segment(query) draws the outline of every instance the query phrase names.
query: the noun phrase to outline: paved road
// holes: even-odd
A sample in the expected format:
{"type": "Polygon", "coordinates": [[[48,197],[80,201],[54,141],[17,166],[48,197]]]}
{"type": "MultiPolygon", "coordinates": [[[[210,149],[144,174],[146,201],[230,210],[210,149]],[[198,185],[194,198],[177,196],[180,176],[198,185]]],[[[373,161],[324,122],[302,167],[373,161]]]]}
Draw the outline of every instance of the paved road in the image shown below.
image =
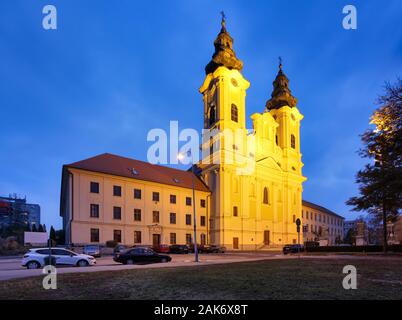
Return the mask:
{"type": "MultiPolygon", "coordinates": [[[[168,263],[159,263],[144,265],[123,265],[114,262],[111,256],[107,256],[97,259],[97,265],[89,267],[57,267],[58,274],[67,273],[93,272],[131,269],[154,268],[160,268],[169,267],[205,265],[240,262],[264,260],[291,259],[297,259],[298,255],[285,255],[274,252],[235,252],[237,253],[213,254],[200,254],[200,263],[195,263],[193,254],[185,255],[181,255],[171,254],[172,261],[168,263]]],[[[37,270],[28,270],[20,266],[21,258],[6,258],[0,260],[0,281],[5,280],[43,275],[41,269],[37,270]]],[[[364,259],[383,260],[383,256],[363,255],[349,255],[330,254],[326,255],[302,255],[301,259],[353,259],[360,260],[364,259]]],[[[397,256],[393,257],[385,257],[388,259],[397,260],[402,262],[402,256],[397,256]]]]}
{"type": "MultiPolygon", "coordinates": [[[[97,265],[89,267],[58,267],[56,271],[60,274],[65,273],[88,272],[119,270],[129,269],[152,268],[187,266],[191,266],[195,265],[193,254],[181,255],[171,254],[172,260],[170,263],[160,263],[144,265],[124,265],[114,262],[111,256],[107,256],[97,259],[97,265]]],[[[226,263],[263,260],[268,259],[280,259],[285,257],[282,254],[270,252],[272,253],[236,253],[214,254],[199,254],[200,261],[197,265],[202,265],[226,263]]],[[[20,266],[21,258],[8,258],[6,259],[0,259],[0,280],[7,280],[11,279],[42,275],[42,270],[28,270],[20,266]]]]}

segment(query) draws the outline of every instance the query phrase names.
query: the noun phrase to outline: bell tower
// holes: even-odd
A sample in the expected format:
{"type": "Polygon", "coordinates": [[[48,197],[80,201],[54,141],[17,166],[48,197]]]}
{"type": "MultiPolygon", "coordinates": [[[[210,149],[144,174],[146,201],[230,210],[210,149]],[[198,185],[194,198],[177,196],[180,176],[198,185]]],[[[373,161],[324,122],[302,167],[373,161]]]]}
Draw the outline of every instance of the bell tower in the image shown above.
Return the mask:
{"type": "Polygon", "coordinates": [[[227,31],[226,26],[225,16],[222,11],[221,30],[214,42],[215,51],[210,61],[205,68],[206,76],[203,84],[200,89],[200,93],[203,95],[204,105],[204,129],[219,128],[219,130],[230,129],[245,129],[245,103],[246,91],[250,84],[240,73],[243,67],[243,62],[237,58],[233,48],[233,39],[227,31]]]}
{"type": "Polygon", "coordinates": [[[240,74],[244,63],[237,57],[233,48],[233,39],[227,31],[225,16],[222,11],[221,29],[214,42],[214,52],[210,61],[205,68],[206,77],[199,91],[203,95],[204,109],[204,134],[202,146],[201,173],[205,182],[213,192],[210,199],[210,205],[211,211],[209,225],[210,234],[209,243],[231,246],[233,235],[228,232],[233,226],[233,211],[238,210],[235,214],[235,220],[239,220],[238,216],[241,214],[240,192],[242,184],[242,178],[237,175],[238,164],[237,166],[238,157],[243,158],[246,151],[246,114],[245,105],[246,91],[251,84],[240,74]],[[210,133],[206,139],[205,132],[210,133]]]}

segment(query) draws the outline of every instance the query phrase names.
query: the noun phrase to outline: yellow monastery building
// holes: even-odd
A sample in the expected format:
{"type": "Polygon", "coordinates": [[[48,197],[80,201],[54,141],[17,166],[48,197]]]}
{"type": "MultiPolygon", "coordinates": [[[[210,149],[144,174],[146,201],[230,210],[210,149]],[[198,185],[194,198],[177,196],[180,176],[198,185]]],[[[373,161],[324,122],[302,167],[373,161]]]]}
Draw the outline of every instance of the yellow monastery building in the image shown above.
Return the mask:
{"type": "Polygon", "coordinates": [[[278,73],[273,83],[273,93],[260,112],[251,115],[253,126],[251,131],[246,129],[246,92],[250,84],[241,74],[243,63],[236,57],[233,47],[233,40],[227,31],[223,18],[220,32],[214,42],[215,52],[205,69],[206,75],[200,91],[203,97],[204,129],[209,132],[225,133],[202,141],[203,156],[197,165],[200,173],[196,178],[191,171],[184,171],[108,154],[101,155],[71,164],[63,166],[61,198],[61,213],[67,242],[76,244],[103,243],[112,239],[125,244],[180,244],[193,242],[192,178],[195,178],[195,198],[197,222],[197,242],[221,245],[229,249],[252,250],[279,247],[288,243],[297,243],[296,219],[302,219],[302,184],[306,179],[302,174],[302,156],[300,148],[300,123],[303,117],[297,107],[297,100],[293,97],[289,88],[289,82],[280,63],[278,73]]]}

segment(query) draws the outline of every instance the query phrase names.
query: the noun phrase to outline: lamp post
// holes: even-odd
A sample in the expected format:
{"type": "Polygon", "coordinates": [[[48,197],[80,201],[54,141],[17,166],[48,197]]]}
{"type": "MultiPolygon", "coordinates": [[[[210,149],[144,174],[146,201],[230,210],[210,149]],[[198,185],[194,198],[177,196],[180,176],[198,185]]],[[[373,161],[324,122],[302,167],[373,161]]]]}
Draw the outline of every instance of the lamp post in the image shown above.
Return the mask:
{"type": "MultiPolygon", "coordinates": [[[[196,221],[197,223],[196,214],[195,191],[195,180],[194,163],[194,159],[190,149],[187,153],[187,155],[191,156],[191,160],[192,168],[191,166],[192,178],[192,194],[193,212],[193,216],[194,236],[194,248],[195,262],[199,262],[198,253],[197,238],[196,221]]],[[[177,157],[180,161],[184,158],[184,154],[179,153],[177,157]]]]}

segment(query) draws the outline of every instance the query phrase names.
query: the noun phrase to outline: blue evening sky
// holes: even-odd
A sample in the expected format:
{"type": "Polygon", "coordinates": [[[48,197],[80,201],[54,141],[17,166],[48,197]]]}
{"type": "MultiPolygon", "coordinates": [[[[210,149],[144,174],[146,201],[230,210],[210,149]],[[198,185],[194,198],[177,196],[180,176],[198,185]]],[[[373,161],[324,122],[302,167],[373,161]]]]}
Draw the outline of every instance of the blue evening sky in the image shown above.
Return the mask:
{"type": "Polygon", "coordinates": [[[150,143],[145,140],[151,128],[167,128],[170,120],[178,120],[181,128],[202,128],[202,101],[198,89],[204,79],[204,68],[213,53],[213,42],[220,28],[220,11],[224,10],[227,16],[227,27],[233,38],[237,56],[244,61],[243,75],[252,83],[247,96],[247,115],[262,111],[272,89],[272,82],[277,72],[278,56],[282,56],[292,91],[299,101],[298,106],[304,117],[301,130],[304,174],[309,179],[304,185],[304,198],[324,206],[350,219],[360,215],[349,211],[344,202],[358,191],[353,177],[366,161],[355,153],[361,145],[359,135],[367,128],[377,95],[382,92],[384,81],[393,81],[402,74],[402,4],[401,0],[373,1],[346,1],[334,0],[278,1],[170,0],[163,1],[105,0],[1,0],[0,8],[0,196],[14,193],[27,196],[28,201],[41,204],[43,223],[60,227],[59,208],[60,186],[62,165],[107,152],[144,160],[150,143]],[[46,32],[42,27],[42,7],[47,4],[55,4],[58,10],[58,30],[46,32]],[[357,9],[357,30],[342,29],[342,7],[353,3],[357,9]]]}

